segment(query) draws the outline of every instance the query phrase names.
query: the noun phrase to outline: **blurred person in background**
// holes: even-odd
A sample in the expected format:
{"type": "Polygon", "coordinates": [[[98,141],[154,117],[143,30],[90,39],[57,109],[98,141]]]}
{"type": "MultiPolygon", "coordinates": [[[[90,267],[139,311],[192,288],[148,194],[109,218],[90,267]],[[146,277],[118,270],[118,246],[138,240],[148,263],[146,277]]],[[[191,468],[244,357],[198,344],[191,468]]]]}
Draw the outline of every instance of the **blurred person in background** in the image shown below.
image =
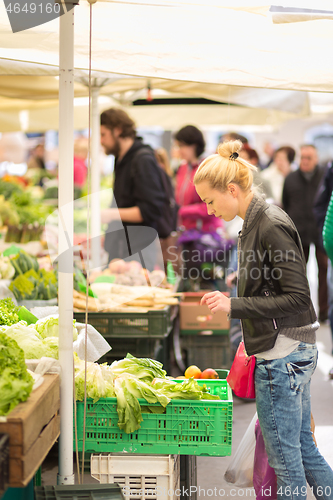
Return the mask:
{"type": "Polygon", "coordinates": [[[31,151],[30,156],[27,162],[28,169],[41,169],[45,170],[46,169],[45,160],[45,150],[44,143],[38,143],[31,151]]]}
{"type": "Polygon", "coordinates": [[[166,173],[172,180],[173,177],[173,172],[170,165],[170,162],[168,154],[165,148],[161,147],[156,149],[155,149],[154,153],[156,158],[159,165],[166,173]]]}
{"type": "Polygon", "coordinates": [[[230,132],[223,134],[219,139],[219,143],[232,140],[239,140],[242,142],[243,146],[244,150],[245,149],[250,147],[248,141],[248,139],[244,136],[235,132],[230,132]]]}
{"type": "Polygon", "coordinates": [[[292,165],[294,161],[296,152],[292,147],[288,146],[282,146],[275,151],[273,155],[273,162],[266,168],[261,172],[261,177],[269,186],[272,194],[273,202],[277,205],[281,207],[282,205],[282,194],[284,183],[286,177],[292,170],[292,165]]]}
{"type": "Polygon", "coordinates": [[[263,170],[267,168],[273,161],[274,153],[276,149],[272,143],[268,141],[267,140],[264,144],[263,149],[264,157],[265,157],[262,167],[263,170]]]}
{"type": "Polygon", "coordinates": [[[101,130],[101,143],[106,154],[115,156],[113,195],[111,207],[101,212],[101,219],[103,224],[109,224],[105,236],[105,249],[109,255],[109,260],[116,258],[124,259],[130,256],[134,259],[142,259],[142,251],[145,251],[145,262],[141,265],[152,271],[156,263],[156,250],[153,244],[157,234],[149,228],[157,229],[158,220],[162,215],[163,208],[166,198],[159,167],[153,149],[149,146],[143,143],[142,138],[137,136],[135,123],[123,109],[111,108],[102,113],[100,118],[101,130]]]}
{"type": "Polygon", "coordinates": [[[26,172],[25,177],[26,178],[35,185],[39,185],[39,186],[43,187],[44,183],[43,178],[47,174],[45,162],[45,150],[44,143],[40,142],[31,150],[30,155],[27,162],[28,171],[26,172]]]}
{"type": "Polygon", "coordinates": [[[182,268],[183,278],[187,282],[185,286],[196,287],[194,276],[199,274],[195,271],[200,268],[200,264],[197,254],[198,250],[198,246],[203,235],[210,233],[212,241],[210,243],[214,246],[213,235],[217,235],[217,231],[223,227],[223,222],[219,219],[207,214],[206,205],[202,201],[196,191],[193,182],[193,178],[201,161],[200,158],[204,152],[206,144],[202,132],[196,127],[192,125],[187,125],[182,128],[175,134],[174,138],[179,149],[179,155],[182,161],[176,175],[176,201],[180,207],[179,210],[179,225],[182,232],[177,243],[182,246],[183,263],[182,268]]]}
{"type": "MultiPolygon", "coordinates": [[[[313,211],[318,225],[320,242],[320,243],[324,252],[324,248],[322,235],[326,214],[333,191],[333,162],[330,162],[327,166],[326,172],[320,185],[315,199],[313,211]]],[[[333,354],[333,268],[331,260],[328,258],[327,282],[328,288],[328,317],[331,329],[332,343],[332,356],[333,354]]],[[[329,378],[333,380],[333,366],[329,372],[329,378]]]]}
{"type": "Polygon", "coordinates": [[[88,144],[88,139],[84,137],[78,137],[74,142],[74,187],[81,191],[86,182],[87,176],[87,168],[88,144]]]}
{"type": "Polygon", "coordinates": [[[313,212],[313,208],[315,197],[324,174],[325,168],[318,166],[318,155],[316,147],[311,144],[306,144],[301,146],[300,151],[300,161],[299,168],[286,176],[284,184],[282,198],[282,207],[287,213],[293,221],[300,235],[306,260],[307,263],[309,258],[310,245],[314,243],[316,257],[318,268],[318,292],[319,320],[323,322],[327,320],[328,316],[328,299],[327,276],[327,257],[320,243],[320,230],[313,212]]]}
{"type": "Polygon", "coordinates": [[[199,159],[205,150],[205,141],[202,132],[195,126],[189,125],[180,129],[175,135],[175,139],[179,148],[179,154],[182,161],[176,176],[176,200],[180,207],[179,212],[180,224],[186,229],[196,229],[208,231],[212,231],[221,226],[222,222],[207,214],[206,206],[202,202],[195,189],[193,183],[193,178],[201,160],[199,159]]]}
{"type": "Polygon", "coordinates": [[[259,166],[259,156],[256,150],[249,147],[244,147],[244,144],[239,154],[241,158],[258,168],[253,172],[253,182],[256,187],[265,197],[269,203],[273,198],[273,194],[269,183],[262,177],[262,173],[259,166]]]}
{"type": "MultiPolygon", "coordinates": [[[[165,185],[165,190],[168,194],[169,198],[175,199],[173,172],[171,168],[168,154],[165,148],[160,147],[154,150],[155,156],[159,166],[165,173],[164,177],[163,177],[165,185]]],[[[173,262],[174,253],[171,251],[176,248],[176,246],[178,237],[177,232],[177,220],[173,231],[169,236],[165,238],[160,238],[160,242],[162,251],[165,272],[167,272],[167,265],[168,261],[172,262],[175,271],[178,273],[179,269],[178,268],[179,255],[176,262],[173,262]]]]}

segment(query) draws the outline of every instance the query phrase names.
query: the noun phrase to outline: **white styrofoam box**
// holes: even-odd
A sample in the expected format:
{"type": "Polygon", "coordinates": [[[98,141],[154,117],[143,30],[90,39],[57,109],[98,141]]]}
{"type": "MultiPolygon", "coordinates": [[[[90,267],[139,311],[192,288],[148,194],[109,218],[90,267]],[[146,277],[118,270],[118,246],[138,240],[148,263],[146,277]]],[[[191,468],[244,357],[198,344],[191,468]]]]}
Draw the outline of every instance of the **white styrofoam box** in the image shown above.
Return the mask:
{"type": "Polygon", "coordinates": [[[180,459],[179,455],[169,455],[111,454],[91,454],[91,476],[96,479],[101,483],[118,483],[122,488],[125,500],[178,500],[180,497],[180,459]]]}

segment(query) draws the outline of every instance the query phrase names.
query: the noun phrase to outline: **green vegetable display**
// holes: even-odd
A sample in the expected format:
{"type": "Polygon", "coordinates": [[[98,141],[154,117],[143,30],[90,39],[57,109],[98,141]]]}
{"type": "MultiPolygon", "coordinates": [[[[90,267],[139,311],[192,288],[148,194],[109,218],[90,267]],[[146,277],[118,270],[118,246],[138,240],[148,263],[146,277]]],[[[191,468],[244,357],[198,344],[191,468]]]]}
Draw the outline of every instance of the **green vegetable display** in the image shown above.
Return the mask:
{"type": "Polygon", "coordinates": [[[4,333],[0,333],[0,416],[6,415],[19,403],[27,400],[33,387],[33,377],[28,373],[25,362],[24,354],[22,350],[18,345],[16,341],[9,337],[4,333]]]}
{"type": "Polygon", "coordinates": [[[15,273],[15,269],[11,263],[10,258],[7,256],[1,255],[0,258],[0,279],[11,279],[14,277],[15,273]]]}
{"type": "Polygon", "coordinates": [[[11,298],[8,298],[0,300],[0,325],[7,325],[9,326],[18,322],[19,320],[19,307],[16,306],[11,298]]]}
{"type": "Polygon", "coordinates": [[[39,265],[37,259],[23,250],[20,250],[15,256],[10,259],[12,264],[15,269],[15,273],[14,277],[21,275],[32,269],[37,272],[39,269],[39,265]]]}
{"type": "Polygon", "coordinates": [[[9,288],[13,293],[15,297],[18,301],[27,300],[49,300],[57,297],[58,293],[58,286],[56,273],[54,271],[36,270],[32,268],[23,274],[19,274],[12,282],[9,286],[9,288]]]}
{"type": "Polygon", "coordinates": [[[11,338],[15,340],[19,346],[24,352],[25,359],[39,359],[44,356],[58,359],[58,344],[59,340],[58,337],[50,337],[43,339],[34,328],[35,325],[28,326],[26,321],[19,321],[19,322],[9,327],[2,327],[2,331],[11,338]]]}
{"type": "MultiPolygon", "coordinates": [[[[144,406],[144,412],[162,413],[171,399],[214,400],[221,399],[217,396],[210,394],[205,385],[200,386],[196,380],[192,379],[185,380],[179,383],[168,377],[160,362],[147,358],[136,358],[128,353],[126,358],[114,362],[109,366],[105,364],[87,363],[86,385],[88,398],[92,398],[95,402],[100,398],[117,397],[118,427],[127,433],[131,433],[139,429],[142,421],[142,409],[139,399],[143,399],[151,405],[159,402],[161,406],[144,406]]],[[[77,400],[84,400],[84,362],[75,355],[75,392],[77,400]]]]}

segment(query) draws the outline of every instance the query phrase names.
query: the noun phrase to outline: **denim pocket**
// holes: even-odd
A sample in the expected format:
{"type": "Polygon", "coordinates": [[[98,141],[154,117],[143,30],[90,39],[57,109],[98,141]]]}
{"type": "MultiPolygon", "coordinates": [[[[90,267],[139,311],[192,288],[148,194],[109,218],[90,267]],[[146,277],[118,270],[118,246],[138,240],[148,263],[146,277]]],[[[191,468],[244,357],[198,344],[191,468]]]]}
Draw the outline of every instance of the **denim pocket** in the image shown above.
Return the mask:
{"type": "Polygon", "coordinates": [[[299,361],[292,362],[292,361],[286,363],[287,370],[289,375],[290,385],[291,390],[297,393],[302,392],[304,387],[309,381],[311,377],[316,365],[314,356],[311,359],[299,361]]]}

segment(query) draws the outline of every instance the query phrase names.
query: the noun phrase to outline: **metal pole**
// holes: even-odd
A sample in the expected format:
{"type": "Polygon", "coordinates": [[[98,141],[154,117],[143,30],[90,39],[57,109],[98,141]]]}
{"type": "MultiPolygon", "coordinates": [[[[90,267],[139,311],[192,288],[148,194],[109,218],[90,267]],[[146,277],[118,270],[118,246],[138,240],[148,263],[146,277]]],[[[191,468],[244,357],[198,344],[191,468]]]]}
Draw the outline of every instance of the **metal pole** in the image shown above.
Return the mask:
{"type": "Polygon", "coordinates": [[[100,190],[100,167],[99,163],[100,137],[100,124],[98,103],[99,87],[93,87],[91,94],[91,191],[92,195],[91,200],[91,224],[90,228],[91,238],[92,268],[99,268],[101,265],[101,225],[100,202],[99,192],[100,190]]]}
{"type": "Polygon", "coordinates": [[[74,58],[74,8],[60,16],[59,67],[60,71],[59,88],[59,190],[58,194],[59,228],[59,246],[58,250],[59,258],[58,278],[59,290],[59,358],[61,369],[60,402],[60,427],[58,484],[74,484],[73,461],[73,328],[73,192],[74,188],[73,184],[74,112],[74,82],[73,78],[74,58]]]}

